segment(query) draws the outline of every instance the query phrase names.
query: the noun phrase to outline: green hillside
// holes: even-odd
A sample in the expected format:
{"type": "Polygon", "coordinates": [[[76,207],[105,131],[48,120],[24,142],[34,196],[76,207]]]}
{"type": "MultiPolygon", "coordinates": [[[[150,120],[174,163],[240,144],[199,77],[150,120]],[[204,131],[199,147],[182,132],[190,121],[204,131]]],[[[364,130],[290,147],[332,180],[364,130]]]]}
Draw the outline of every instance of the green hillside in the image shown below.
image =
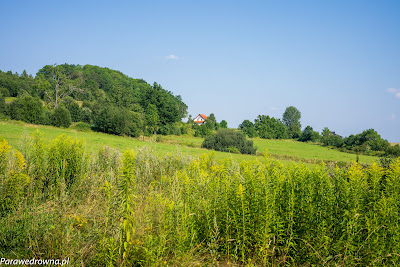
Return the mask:
{"type": "MultiPolygon", "coordinates": [[[[24,135],[27,135],[37,130],[44,134],[45,139],[49,141],[54,139],[61,134],[65,134],[72,137],[84,139],[88,150],[93,152],[98,150],[102,146],[108,146],[122,151],[132,148],[137,150],[145,146],[153,150],[156,154],[161,155],[178,152],[184,155],[188,155],[193,157],[197,157],[210,151],[200,148],[203,138],[198,137],[180,136],[161,136],[150,138],[135,138],[118,136],[95,132],[81,132],[74,130],[47,126],[28,124],[12,121],[0,121],[0,137],[6,139],[9,144],[18,149],[22,148],[23,144],[22,140],[24,135]]],[[[320,160],[335,162],[349,162],[356,159],[356,155],[342,152],[324,147],[307,143],[284,140],[253,139],[255,144],[258,148],[258,156],[266,150],[269,156],[285,162],[294,161],[298,161],[306,163],[315,163],[320,160]]],[[[256,157],[260,159],[262,157],[221,152],[215,152],[215,158],[220,159],[231,158],[238,161],[247,160],[251,160],[256,157]]],[[[359,163],[371,163],[379,158],[370,156],[365,156],[361,155],[359,158],[359,163]]]]}

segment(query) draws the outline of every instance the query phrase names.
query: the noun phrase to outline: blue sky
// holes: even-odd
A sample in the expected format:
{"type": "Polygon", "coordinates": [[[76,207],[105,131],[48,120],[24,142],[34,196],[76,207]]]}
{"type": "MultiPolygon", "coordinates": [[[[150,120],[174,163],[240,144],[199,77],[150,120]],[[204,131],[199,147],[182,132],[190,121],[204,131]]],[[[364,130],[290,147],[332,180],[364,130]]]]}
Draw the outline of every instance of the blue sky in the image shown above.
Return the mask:
{"type": "Polygon", "coordinates": [[[400,142],[400,22],[399,17],[400,1],[175,1],[4,1],[0,3],[1,13],[0,70],[21,73],[25,68],[31,75],[47,64],[89,64],[119,70],[131,77],[144,79],[149,83],[158,82],[166,89],[182,96],[192,115],[214,113],[218,121],[225,119],[230,127],[236,127],[245,119],[253,120],[260,114],[281,118],[286,107],[295,106],[302,112],[302,127],[309,125],[319,132],[326,126],[343,136],[358,133],[366,129],[373,128],[385,138],[392,142],[400,142]]]}

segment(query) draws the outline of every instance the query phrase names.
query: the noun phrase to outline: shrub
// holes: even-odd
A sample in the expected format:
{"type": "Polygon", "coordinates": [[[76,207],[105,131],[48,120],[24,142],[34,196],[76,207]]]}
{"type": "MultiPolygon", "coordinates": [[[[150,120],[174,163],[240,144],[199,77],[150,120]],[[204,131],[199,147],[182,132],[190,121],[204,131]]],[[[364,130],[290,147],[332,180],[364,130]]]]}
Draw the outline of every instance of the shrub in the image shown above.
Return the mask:
{"type": "Polygon", "coordinates": [[[313,130],[314,129],[310,126],[307,126],[303,131],[299,139],[299,141],[304,141],[302,142],[310,141],[314,142],[319,141],[320,137],[319,133],[313,130]]]}
{"type": "Polygon", "coordinates": [[[18,98],[10,104],[9,113],[10,117],[15,120],[19,120],[27,122],[32,123],[40,124],[43,119],[43,107],[41,101],[37,98],[27,95],[18,98]]]}
{"type": "Polygon", "coordinates": [[[71,124],[72,122],[70,113],[68,109],[67,109],[63,106],[58,106],[54,111],[52,114],[52,123],[51,123],[53,126],[62,127],[68,128],[71,124]]]}
{"type": "Polygon", "coordinates": [[[239,126],[239,129],[243,131],[248,137],[252,138],[256,137],[257,133],[254,124],[248,120],[244,120],[239,126]]]}
{"type": "Polygon", "coordinates": [[[68,97],[63,101],[63,105],[69,110],[71,116],[71,120],[74,122],[82,121],[81,120],[82,115],[81,113],[81,109],[78,104],[73,98],[69,97],[68,97]]]}
{"type": "Polygon", "coordinates": [[[126,135],[136,137],[140,135],[143,122],[141,116],[137,113],[126,109],[122,109],[110,106],[100,111],[99,115],[96,117],[94,122],[96,130],[102,132],[111,134],[122,135],[126,135]]]}
{"type": "Polygon", "coordinates": [[[194,126],[195,132],[194,136],[195,135],[197,137],[205,137],[211,135],[212,132],[210,128],[205,125],[207,124],[202,124],[204,125],[196,125],[194,126]]]}
{"type": "Polygon", "coordinates": [[[82,107],[81,112],[81,120],[82,122],[91,123],[92,119],[92,113],[91,109],[90,109],[87,107],[82,107]]]}
{"type": "Polygon", "coordinates": [[[279,119],[263,115],[259,115],[255,121],[254,125],[258,135],[260,138],[271,139],[286,139],[290,136],[288,136],[288,131],[284,123],[279,119]]]}
{"type": "Polygon", "coordinates": [[[9,97],[10,95],[9,90],[7,88],[1,87],[0,90],[0,95],[4,97],[9,97]]]}
{"type": "Polygon", "coordinates": [[[77,123],[73,126],[70,128],[72,128],[79,131],[86,132],[90,132],[91,130],[91,125],[87,123],[83,122],[79,122],[77,123]]]}
{"type": "Polygon", "coordinates": [[[243,154],[256,154],[256,149],[253,145],[253,141],[247,140],[244,133],[229,129],[219,129],[216,134],[207,137],[202,144],[202,148],[213,149],[219,151],[227,151],[235,153],[238,151],[243,154]]]}

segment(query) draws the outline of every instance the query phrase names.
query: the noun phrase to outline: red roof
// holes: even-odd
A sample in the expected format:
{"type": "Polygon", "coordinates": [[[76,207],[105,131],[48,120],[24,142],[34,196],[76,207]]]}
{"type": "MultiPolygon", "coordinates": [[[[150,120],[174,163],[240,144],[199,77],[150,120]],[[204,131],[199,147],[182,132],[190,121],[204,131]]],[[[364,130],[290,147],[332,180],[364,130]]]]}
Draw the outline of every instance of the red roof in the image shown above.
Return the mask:
{"type": "MultiPolygon", "coordinates": [[[[205,120],[208,118],[207,116],[203,114],[199,114],[197,117],[196,115],[196,119],[198,116],[200,116],[205,120]]],[[[195,120],[192,122],[197,123],[204,123],[205,121],[201,121],[195,120]]]]}
{"type": "Polygon", "coordinates": [[[207,116],[203,114],[199,114],[203,119],[207,119],[207,116]]]}

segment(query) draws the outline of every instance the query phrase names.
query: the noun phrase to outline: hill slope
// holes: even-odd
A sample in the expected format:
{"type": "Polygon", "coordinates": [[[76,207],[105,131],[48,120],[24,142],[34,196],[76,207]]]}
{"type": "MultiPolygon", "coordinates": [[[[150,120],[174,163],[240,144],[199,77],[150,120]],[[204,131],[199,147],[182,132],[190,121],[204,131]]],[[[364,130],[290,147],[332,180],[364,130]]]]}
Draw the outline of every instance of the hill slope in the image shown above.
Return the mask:
{"type": "MultiPolygon", "coordinates": [[[[5,138],[14,148],[21,149],[23,145],[21,141],[24,135],[32,133],[37,129],[44,134],[45,139],[50,141],[62,134],[77,138],[85,139],[87,148],[92,152],[97,151],[100,146],[107,146],[123,151],[130,148],[137,150],[145,146],[151,149],[158,155],[163,155],[173,152],[177,152],[194,157],[198,157],[203,154],[210,151],[200,148],[203,138],[182,136],[163,136],[159,138],[159,143],[154,141],[158,138],[149,139],[125,137],[93,132],[81,132],[69,129],[65,129],[48,126],[35,125],[12,121],[0,121],[0,138],[5,138]]],[[[282,140],[253,139],[257,147],[258,145],[258,152],[264,152],[266,148],[269,155],[284,162],[297,161],[308,163],[315,163],[321,160],[335,162],[349,162],[357,158],[354,154],[345,153],[324,147],[306,143],[282,140]]],[[[256,159],[261,157],[246,155],[225,153],[223,152],[215,152],[216,159],[220,159],[231,158],[238,161],[256,159]]],[[[365,156],[361,155],[359,159],[360,163],[371,163],[378,160],[378,157],[365,156]]]]}

